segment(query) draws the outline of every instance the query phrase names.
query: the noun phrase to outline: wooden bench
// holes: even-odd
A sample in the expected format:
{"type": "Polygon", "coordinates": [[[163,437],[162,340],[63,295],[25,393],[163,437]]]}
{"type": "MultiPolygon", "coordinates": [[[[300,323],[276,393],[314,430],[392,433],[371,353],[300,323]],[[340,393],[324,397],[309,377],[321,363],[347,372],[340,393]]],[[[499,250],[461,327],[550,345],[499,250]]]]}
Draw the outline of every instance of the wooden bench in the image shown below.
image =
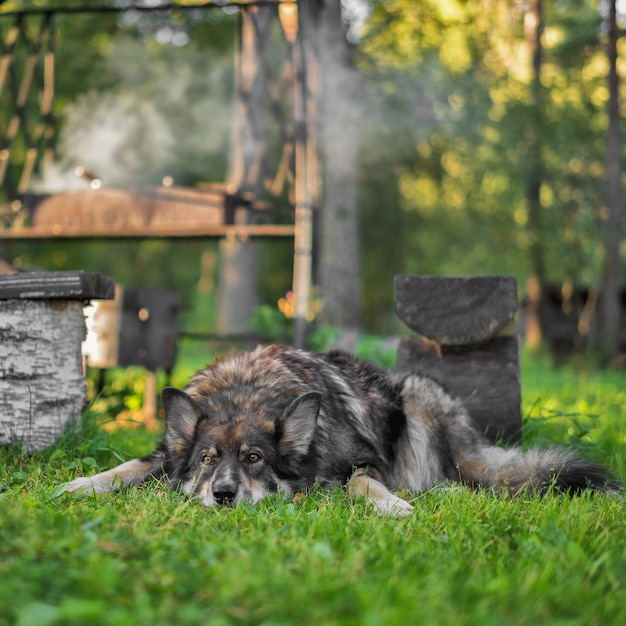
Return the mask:
{"type": "Polygon", "coordinates": [[[450,393],[461,398],[479,429],[493,440],[515,442],[521,438],[521,400],[519,358],[519,339],[510,330],[518,308],[517,281],[513,276],[481,276],[453,277],[398,275],[394,281],[396,315],[410,328],[422,337],[403,337],[400,343],[397,358],[397,369],[419,370],[444,386],[450,393]]]}
{"type": "Polygon", "coordinates": [[[83,308],[86,302],[95,299],[110,299],[114,297],[114,280],[99,274],[79,271],[69,272],[31,272],[0,276],[0,445],[21,442],[28,452],[42,449],[54,443],[70,422],[79,419],[85,406],[86,386],[83,369],[81,346],[86,334],[86,329],[83,308]]]}

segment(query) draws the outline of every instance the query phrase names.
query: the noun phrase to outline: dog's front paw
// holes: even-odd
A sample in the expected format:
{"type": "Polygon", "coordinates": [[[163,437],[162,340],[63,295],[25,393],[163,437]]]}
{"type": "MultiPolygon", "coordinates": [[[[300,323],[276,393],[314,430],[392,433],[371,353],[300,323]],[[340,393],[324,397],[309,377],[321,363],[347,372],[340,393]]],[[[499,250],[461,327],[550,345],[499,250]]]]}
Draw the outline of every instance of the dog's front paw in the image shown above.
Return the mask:
{"type": "Polygon", "coordinates": [[[108,492],[108,484],[102,484],[95,475],[94,477],[80,477],[59,486],[59,493],[63,493],[67,492],[74,493],[81,495],[102,494],[108,492]]]}
{"type": "Polygon", "coordinates": [[[362,495],[373,504],[378,514],[399,517],[410,515],[414,509],[409,503],[392,493],[384,484],[368,475],[357,471],[348,482],[348,489],[352,496],[362,495]]]}
{"type": "Polygon", "coordinates": [[[403,499],[396,496],[390,493],[389,496],[379,499],[371,499],[378,513],[389,516],[396,517],[404,517],[412,514],[414,510],[413,506],[403,499]]]}

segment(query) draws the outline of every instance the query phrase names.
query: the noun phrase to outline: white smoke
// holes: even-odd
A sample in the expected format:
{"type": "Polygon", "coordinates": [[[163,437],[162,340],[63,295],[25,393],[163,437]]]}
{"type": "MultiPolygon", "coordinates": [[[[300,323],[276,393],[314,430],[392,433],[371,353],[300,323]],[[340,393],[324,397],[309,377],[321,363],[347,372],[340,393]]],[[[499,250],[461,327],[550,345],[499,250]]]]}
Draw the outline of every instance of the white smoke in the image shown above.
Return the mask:
{"type": "Polygon", "coordinates": [[[172,131],[167,122],[153,102],[143,100],[130,92],[118,94],[114,92],[99,93],[91,92],[82,96],[66,109],[64,126],[59,147],[66,160],[84,167],[93,172],[106,186],[117,186],[131,184],[147,184],[154,182],[154,178],[166,171],[170,152],[174,149],[176,141],[172,131]]]}
{"type": "Polygon", "coordinates": [[[347,38],[350,43],[356,43],[360,40],[363,30],[364,25],[372,11],[372,4],[371,0],[341,0],[341,5],[342,17],[347,26],[347,38]]]}
{"type": "Polygon", "coordinates": [[[207,58],[206,52],[199,49],[192,43],[182,48],[159,46],[163,54],[155,54],[144,42],[122,37],[111,50],[108,60],[109,71],[119,79],[113,90],[84,93],[65,108],[57,153],[59,161],[46,172],[45,179],[36,185],[40,190],[55,191],[83,186],[72,172],[79,166],[90,171],[106,186],[158,185],[164,176],[184,175],[189,179],[206,180],[211,174],[211,162],[228,151],[233,117],[232,95],[227,86],[233,71],[232,62],[228,57],[207,58]]]}

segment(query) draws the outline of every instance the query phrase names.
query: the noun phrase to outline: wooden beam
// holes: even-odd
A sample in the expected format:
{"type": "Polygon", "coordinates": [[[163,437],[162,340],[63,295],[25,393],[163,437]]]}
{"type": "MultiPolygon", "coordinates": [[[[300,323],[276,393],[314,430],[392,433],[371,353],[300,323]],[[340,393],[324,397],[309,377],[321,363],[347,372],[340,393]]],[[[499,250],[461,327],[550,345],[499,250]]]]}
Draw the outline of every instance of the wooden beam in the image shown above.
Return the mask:
{"type": "Polygon", "coordinates": [[[131,228],[127,227],[122,230],[113,228],[99,228],[81,227],[75,228],[54,226],[50,227],[29,227],[0,230],[0,240],[22,241],[27,240],[99,239],[177,238],[231,238],[240,239],[272,237],[294,237],[294,225],[242,225],[206,224],[199,223],[186,225],[169,226],[149,225],[139,228],[131,228]]]}
{"type": "MultiPolygon", "coordinates": [[[[261,211],[272,210],[266,203],[255,203],[242,195],[229,193],[224,185],[206,185],[199,189],[175,187],[169,188],[122,189],[108,188],[67,192],[31,198],[32,206],[23,210],[29,225],[16,225],[0,228],[0,240],[32,240],[113,238],[118,239],[162,237],[181,238],[223,237],[243,240],[253,237],[294,237],[294,224],[265,224],[251,223],[261,211]]],[[[263,219],[268,220],[272,216],[264,215],[263,219]]]]}

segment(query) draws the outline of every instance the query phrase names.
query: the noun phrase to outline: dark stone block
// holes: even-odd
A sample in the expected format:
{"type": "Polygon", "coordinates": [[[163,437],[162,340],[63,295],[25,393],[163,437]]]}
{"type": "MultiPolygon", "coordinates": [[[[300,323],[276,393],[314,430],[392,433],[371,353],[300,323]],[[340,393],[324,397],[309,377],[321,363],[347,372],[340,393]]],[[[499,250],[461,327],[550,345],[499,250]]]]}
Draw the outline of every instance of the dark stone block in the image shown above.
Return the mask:
{"type": "Polygon", "coordinates": [[[477,348],[442,349],[436,343],[413,337],[406,337],[401,340],[397,356],[397,369],[421,372],[439,383],[453,395],[461,399],[478,428],[494,441],[515,442],[521,440],[521,401],[519,359],[519,342],[517,337],[498,337],[477,348]]]}
{"type": "Polygon", "coordinates": [[[0,300],[23,299],[27,300],[52,299],[77,300],[104,299],[113,299],[115,294],[115,285],[114,280],[101,274],[82,271],[65,271],[61,272],[27,272],[8,275],[0,275],[0,300]]]}
{"type": "Polygon", "coordinates": [[[482,343],[495,336],[514,319],[518,306],[516,277],[510,276],[476,276],[458,277],[398,275],[394,281],[396,314],[407,326],[419,334],[444,346],[468,346],[482,343]]]}

